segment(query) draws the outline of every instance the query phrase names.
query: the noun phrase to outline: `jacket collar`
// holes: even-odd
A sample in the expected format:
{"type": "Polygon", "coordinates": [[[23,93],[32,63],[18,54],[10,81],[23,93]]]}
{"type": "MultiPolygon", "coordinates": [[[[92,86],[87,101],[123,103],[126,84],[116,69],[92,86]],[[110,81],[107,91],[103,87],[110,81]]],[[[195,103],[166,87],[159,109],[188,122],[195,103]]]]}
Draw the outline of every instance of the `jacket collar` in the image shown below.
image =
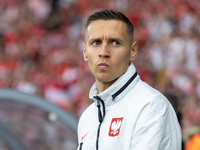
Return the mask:
{"type": "Polygon", "coordinates": [[[106,108],[107,108],[112,105],[116,103],[122,99],[136,84],[139,80],[140,79],[139,75],[133,78],[133,77],[136,72],[135,66],[131,63],[126,72],[113,83],[109,88],[102,92],[98,94],[97,89],[96,81],[93,85],[90,90],[90,91],[89,95],[90,99],[94,100],[94,101],[97,106],[97,101],[95,97],[93,96],[97,96],[99,97],[104,101],[106,108]],[[133,82],[131,79],[131,83],[126,87],[125,88],[114,100],[112,96],[122,88],[132,77],[133,79],[133,82]]]}

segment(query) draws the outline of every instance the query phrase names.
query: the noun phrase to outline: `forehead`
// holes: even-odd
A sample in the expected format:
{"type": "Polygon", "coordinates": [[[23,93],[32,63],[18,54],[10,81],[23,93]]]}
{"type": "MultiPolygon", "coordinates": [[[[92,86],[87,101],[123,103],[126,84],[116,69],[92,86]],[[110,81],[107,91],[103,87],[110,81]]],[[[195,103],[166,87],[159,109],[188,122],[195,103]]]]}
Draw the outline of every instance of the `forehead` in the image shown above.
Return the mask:
{"type": "Polygon", "coordinates": [[[127,27],[125,23],[121,21],[117,20],[99,20],[91,22],[89,26],[87,27],[86,32],[86,38],[87,40],[90,36],[94,37],[92,36],[101,36],[99,35],[106,36],[128,36],[127,27]]]}

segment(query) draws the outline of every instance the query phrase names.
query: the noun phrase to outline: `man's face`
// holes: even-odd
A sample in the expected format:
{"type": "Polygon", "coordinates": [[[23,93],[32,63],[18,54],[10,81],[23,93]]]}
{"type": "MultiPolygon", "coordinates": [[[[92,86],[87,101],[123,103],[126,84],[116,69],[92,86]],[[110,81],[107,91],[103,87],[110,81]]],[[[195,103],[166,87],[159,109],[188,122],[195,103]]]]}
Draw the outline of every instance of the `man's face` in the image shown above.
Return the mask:
{"type": "Polygon", "coordinates": [[[123,74],[125,73],[130,63],[135,57],[137,52],[137,48],[136,43],[132,43],[129,35],[127,31],[127,27],[125,23],[121,21],[115,20],[99,20],[91,22],[86,31],[86,42],[84,45],[83,56],[84,54],[84,60],[88,63],[90,70],[95,77],[96,81],[99,83],[103,84],[108,85],[108,87],[118,78],[123,74]]]}

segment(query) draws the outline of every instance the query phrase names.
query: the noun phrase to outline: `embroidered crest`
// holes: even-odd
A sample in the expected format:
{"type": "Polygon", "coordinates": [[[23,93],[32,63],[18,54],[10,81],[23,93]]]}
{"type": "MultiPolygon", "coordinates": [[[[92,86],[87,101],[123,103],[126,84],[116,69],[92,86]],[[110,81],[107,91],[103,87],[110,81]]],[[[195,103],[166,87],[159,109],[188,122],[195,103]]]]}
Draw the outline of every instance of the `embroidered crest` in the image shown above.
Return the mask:
{"type": "Polygon", "coordinates": [[[123,117],[119,118],[112,118],[112,119],[109,131],[109,136],[114,136],[112,137],[117,136],[119,135],[119,134],[123,119],[123,117]]]}

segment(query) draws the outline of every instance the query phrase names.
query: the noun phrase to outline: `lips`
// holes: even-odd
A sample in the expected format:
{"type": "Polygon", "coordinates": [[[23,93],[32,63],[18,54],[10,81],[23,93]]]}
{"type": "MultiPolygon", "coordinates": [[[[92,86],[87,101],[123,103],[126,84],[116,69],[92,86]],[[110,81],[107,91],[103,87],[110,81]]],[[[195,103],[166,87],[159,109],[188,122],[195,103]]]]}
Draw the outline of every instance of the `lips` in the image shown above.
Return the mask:
{"type": "Polygon", "coordinates": [[[105,68],[109,67],[109,65],[105,63],[100,63],[99,62],[98,67],[102,69],[107,69],[105,68]]]}

